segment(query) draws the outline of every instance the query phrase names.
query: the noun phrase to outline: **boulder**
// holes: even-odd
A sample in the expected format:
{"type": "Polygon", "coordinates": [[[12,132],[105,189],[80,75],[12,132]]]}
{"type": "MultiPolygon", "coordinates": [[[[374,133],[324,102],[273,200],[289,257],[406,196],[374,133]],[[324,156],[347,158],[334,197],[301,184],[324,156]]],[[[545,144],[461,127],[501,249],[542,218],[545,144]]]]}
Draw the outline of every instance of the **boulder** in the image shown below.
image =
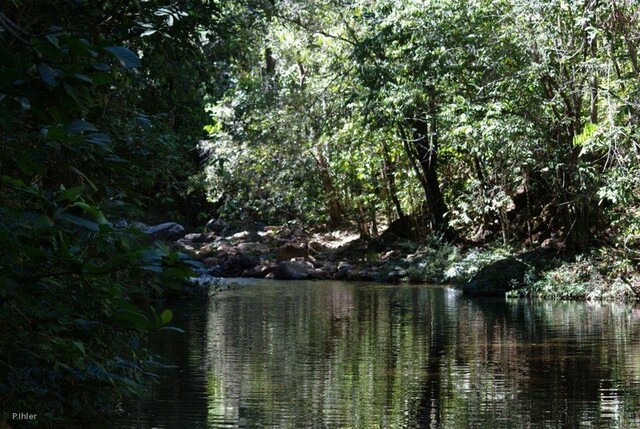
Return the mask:
{"type": "Polygon", "coordinates": [[[291,230],[285,227],[283,227],[283,228],[277,231],[275,235],[276,235],[277,238],[283,239],[287,239],[291,238],[293,234],[291,230]]]}
{"type": "Polygon", "coordinates": [[[507,292],[525,286],[525,278],[530,271],[535,275],[540,271],[547,269],[554,261],[554,252],[548,249],[537,249],[518,255],[517,257],[511,256],[492,263],[480,269],[470,281],[462,285],[463,294],[474,296],[499,296],[503,295],[507,292]]]}
{"type": "Polygon", "coordinates": [[[236,246],[239,251],[244,252],[253,253],[257,253],[262,254],[267,253],[271,250],[269,246],[265,244],[261,243],[249,242],[244,242],[246,243],[241,243],[236,246]]]}
{"type": "Polygon", "coordinates": [[[233,255],[227,262],[226,265],[230,268],[238,268],[243,270],[252,268],[260,264],[260,258],[256,256],[247,255],[243,254],[233,255]]]}
{"type": "Polygon", "coordinates": [[[360,280],[365,281],[375,281],[379,278],[379,273],[373,270],[365,269],[361,271],[360,270],[359,276],[360,280]]]}
{"type": "Polygon", "coordinates": [[[203,246],[195,252],[195,256],[199,259],[205,259],[214,256],[215,252],[210,246],[206,245],[204,246],[203,246]]]}
{"type": "Polygon", "coordinates": [[[268,265],[257,265],[249,269],[243,271],[241,275],[242,277],[259,278],[264,278],[273,271],[273,267],[268,265]]]}
{"type": "Polygon", "coordinates": [[[389,272],[386,277],[385,281],[389,283],[399,283],[401,280],[402,276],[400,272],[396,270],[389,272]]]}
{"type": "Polygon", "coordinates": [[[231,237],[227,237],[227,238],[235,240],[245,240],[250,238],[251,232],[247,230],[233,234],[231,237]]]}
{"type": "Polygon", "coordinates": [[[211,257],[207,258],[202,261],[203,263],[206,267],[210,267],[214,266],[219,265],[219,259],[215,257],[211,257]]]}
{"type": "Polygon", "coordinates": [[[276,251],[276,259],[279,261],[285,261],[300,257],[304,258],[308,257],[308,249],[306,243],[302,242],[298,243],[288,243],[280,247],[276,251]]]}
{"type": "Polygon", "coordinates": [[[312,264],[304,261],[282,261],[274,268],[273,273],[275,279],[286,280],[299,280],[308,279],[310,274],[314,269],[312,264]]]}
{"type": "Polygon", "coordinates": [[[212,219],[205,225],[207,230],[219,235],[225,232],[227,228],[227,226],[225,222],[219,219],[212,219]]]}
{"type": "Polygon", "coordinates": [[[315,268],[309,272],[309,277],[310,279],[319,280],[326,280],[331,278],[331,274],[328,272],[324,270],[319,268],[315,268]]]}
{"type": "Polygon", "coordinates": [[[340,261],[338,265],[338,271],[347,271],[351,269],[352,267],[353,266],[349,263],[344,261],[340,261]]]}
{"type": "Polygon", "coordinates": [[[474,277],[462,287],[464,293],[468,295],[483,295],[488,296],[503,295],[508,291],[515,289],[522,286],[526,274],[530,267],[520,260],[514,257],[509,257],[490,264],[480,269],[474,277]]]}
{"type": "Polygon", "coordinates": [[[211,233],[193,233],[189,234],[186,234],[182,240],[183,240],[194,243],[207,243],[212,241],[215,239],[215,235],[211,233]]]}
{"type": "Polygon", "coordinates": [[[326,247],[321,243],[316,241],[312,241],[310,242],[309,242],[308,246],[312,251],[317,253],[326,250],[326,247]]]}
{"type": "Polygon", "coordinates": [[[181,225],[177,223],[173,222],[169,222],[161,224],[147,227],[142,231],[150,237],[155,240],[177,240],[185,235],[185,228],[181,225]]]}

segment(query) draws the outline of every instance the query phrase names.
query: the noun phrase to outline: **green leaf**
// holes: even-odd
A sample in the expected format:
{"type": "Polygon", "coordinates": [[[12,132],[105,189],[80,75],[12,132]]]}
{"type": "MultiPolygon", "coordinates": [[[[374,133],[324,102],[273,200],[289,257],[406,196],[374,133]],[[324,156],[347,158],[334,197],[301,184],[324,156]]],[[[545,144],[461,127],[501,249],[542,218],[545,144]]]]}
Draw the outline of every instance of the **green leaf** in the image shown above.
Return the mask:
{"type": "Polygon", "coordinates": [[[40,76],[45,83],[51,87],[55,87],[57,85],[56,76],[56,71],[47,64],[46,63],[42,63],[39,68],[40,76]]]}
{"type": "Polygon", "coordinates": [[[83,74],[77,73],[75,73],[74,76],[75,77],[80,80],[89,83],[93,83],[93,80],[87,76],[83,74]]]}
{"type": "Polygon", "coordinates": [[[60,48],[58,39],[55,34],[49,34],[45,36],[48,41],[54,46],[59,49],[60,48]]]}
{"type": "Polygon", "coordinates": [[[85,141],[93,144],[110,153],[113,152],[112,148],[108,145],[112,143],[112,139],[108,135],[101,133],[93,133],[89,134],[85,137],[85,141]]]}
{"type": "Polygon", "coordinates": [[[94,192],[96,192],[98,189],[96,185],[83,173],[81,171],[74,167],[69,168],[75,173],[83,178],[89,185],[94,192]]]}
{"type": "Polygon", "coordinates": [[[83,120],[75,120],[69,125],[65,129],[65,131],[71,134],[75,134],[83,132],[97,132],[98,130],[93,124],[87,121],[83,120]]]}
{"type": "Polygon", "coordinates": [[[97,223],[90,220],[73,215],[69,214],[65,214],[62,218],[63,219],[74,224],[94,232],[98,232],[99,228],[97,223]]]}
{"type": "Polygon", "coordinates": [[[120,63],[124,68],[129,69],[138,68],[142,66],[140,58],[133,52],[127,48],[114,46],[110,46],[105,48],[105,50],[116,56],[120,63]]]}
{"type": "Polygon", "coordinates": [[[163,325],[167,325],[172,320],[173,316],[172,310],[168,309],[165,309],[161,314],[161,320],[163,325]]]}
{"type": "Polygon", "coordinates": [[[56,202],[67,201],[73,201],[77,200],[77,199],[84,190],[86,188],[83,186],[78,186],[63,191],[63,192],[56,197],[56,202]]]}
{"type": "Polygon", "coordinates": [[[111,68],[108,64],[102,63],[95,63],[90,66],[96,70],[105,72],[111,70],[111,68]]]}
{"type": "Polygon", "coordinates": [[[83,343],[79,341],[72,341],[73,345],[81,352],[84,357],[86,357],[86,350],[83,343]]]}

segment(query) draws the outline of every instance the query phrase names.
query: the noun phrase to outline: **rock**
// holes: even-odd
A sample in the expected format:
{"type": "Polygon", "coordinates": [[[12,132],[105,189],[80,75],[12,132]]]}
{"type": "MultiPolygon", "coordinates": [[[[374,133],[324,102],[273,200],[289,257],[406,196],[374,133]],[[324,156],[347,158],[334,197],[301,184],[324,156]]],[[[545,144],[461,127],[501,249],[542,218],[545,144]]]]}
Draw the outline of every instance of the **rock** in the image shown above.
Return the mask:
{"type": "Polygon", "coordinates": [[[351,264],[347,262],[341,261],[338,265],[338,271],[347,271],[351,269],[352,267],[352,265],[351,264]]]}
{"type": "Polygon", "coordinates": [[[201,262],[206,266],[209,267],[215,266],[219,264],[219,262],[218,258],[214,257],[210,257],[205,259],[201,262]]]}
{"type": "Polygon", "coordinates": [[[522,286],[526,274],[530,267],[528,265],[514,257],[509,257],[490,264],[482,268],[470,281],[463,285],[463,292],[468,295],[484,295],[488,296],[497,295],[504,295],[504,293],[522,286]]]}
{"type": "Polygon", "coordinates": [[[301,242],[299,243],[288,243],[280,247],[276,251],[276,257],[277,261],[286,261],[291,259],[300,257],[304,258],[308,257],[308,251],[306,243],[301,242]]]}
{"type": "Polygon", "coordinates": [[[177,223],[173,222],[169,222],[154,226],[150,226],[143,230],[143,232],[155,240],[176,240],[184,236],[185,230],[183,226],[177,223]]]}
{"type": "Polygon", "coordinates": [[[257,265],[252,268],[246,270],[242,272],[241,277],[259,278],[263,278],[273,271],[273,267],[268,265],[257,265]]]}
{"type": "Polygon", "coordinates": [[[380,259],[385,261],[391,259],[395,259],[400,257],[400,253],[396,250],[391,250],[387,252],[381,257],[382,258],[380,259]]]}
{"type": "Polygon", "coordinates": [[[196,243],[207,243],[212,241],[215,239],[215,235],[211,233],[193,233],[191,234],[186,234],[180,241],[184,240],[189,242],[196,243]]]}
{"type": "Polygon", "coordinates": [[[236,240],[245,240],[249,238],[252,232],[244,230],[246,231],[242,231],[234,234],[229,238],[236,240]]]}
{"type": "Polygon", "coordinates": [[[379,275],[376,271],[370,270],[365,269],[365,270],[360,271],[359,276],[360,280],[365,281],[375,281],[377,280],[379,275]]]}
{"type": "Polygon", "coordinates": [[[360,275],[360,271],[355,269],[351,269],[346,271],[346,279],[352,281],[358,281],[362,280],[361,276],[360,275]]]}
{"type": "Polygon", "coordinates": [[[329,273],[333,274],[337,271],[337,267],[333,264],[331,263],[327,263],[322,267],[323,269],[323,270],[329,273]]]}
{"type": "Polygon", "coordinates": [[[274,278],[282,280],[297,280],[308,279],[310,273],[314,269],[312,264],[302,261],[282,261],[273,269],[274,278]]]}
{"type": "Polygon", "coordinates": [[[237,248],[242,252],[255,253],[263,254],[268,252],[271,250],[270,247],[265,244],[261,243],[249,242],[238,244],[237,248]]]}
{"type": "Polygon", "coordinates": [[[291,230],[285,227],[276,232],[276,236],[277,238],[286,239],[290,238],[292,235],[293,234],[291,230]]]}
{"type": "Polygon", "coordinates": [[[225,254],[234,252],[235,248],[226,241],[219,241],[215,243],[216,249],[216,250],[218,254],[224,253],[225,254]]]}
{"type": "Polygon", "coordinates": [[[309,277],[310,279],[319,280],[324,280],[329,279],[331,278],[331,274],[322,269],[317,268],[312,270],[309,273],[309,277]]]}
{"type": "Polygon", "coordinates": [[[511,256],[492,263],[484,267],[468,282],[462,285],[463,294],[474,296],[494,296],[503,295],[507,292],[525,286],[525,276],[531,271],[535,272],[543,270],[550,266],[553,261],[554,250],[549,249],[539,249],[521,254],[516,257],[511,256]]]}
{"type": "Polygon", "coordinates": [[[207,230],[219,235],[225,232],[227,228],[227,226],[225,222],[220,219],[211,219],[206,225],[205,227],[207,230]]]}
{"type": "Polygon", "coordinates": [[[205,259],[214,255],[215,251],[210,247],[211,246],[205,245],[195,252],[195,256],[199,259],[205,259]]]}
{"type": "Polygon", "coordinates": [[[207,271],[205,274],[209,276],[220,276],[224,274],[223,266],[222,268],[220,265],[215,265],[217,266],[213,266],[207,269],[207,271]]]}
{"type": "Polygon", "coordinates": [[[401,281],[402,276],[400,272],[396,270],[394,270],[389,273],[386,278],[386,282],[391,283],[397,283],[401,281]]]}
{"type": "Polygon", "coordinates": [[[232,256],[225,265],[230,268],[249,269],[254,267],[260,264],[260,258],[256,256],[247,255],[241,254],[232,256]]]}
{"type": "Polygon", "coordinates": [[[334,278],[337,280],[347,280],[349,275],[349,269],[339,269],[336,273],[335,271],[334,278]]]}
{"type": "Polygon", "coordinates": [[[315,241],[311,241],[308,245],[309,249],[317,253],[317,252],[321,252],[327,249],[326,248],[322,243],[315,241]]]}

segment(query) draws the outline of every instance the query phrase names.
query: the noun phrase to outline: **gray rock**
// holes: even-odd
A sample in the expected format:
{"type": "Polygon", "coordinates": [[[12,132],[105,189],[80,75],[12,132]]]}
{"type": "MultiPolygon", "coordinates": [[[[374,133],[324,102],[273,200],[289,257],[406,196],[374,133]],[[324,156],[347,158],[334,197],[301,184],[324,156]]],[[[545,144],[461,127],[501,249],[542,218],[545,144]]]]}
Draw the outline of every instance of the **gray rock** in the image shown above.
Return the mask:
{"type": "Polygon", "coordinates": [[[397,283],[401,281],[402,276],[399,271],[395,270],[388,274],[386,278],[386,282],[391,283],[397,283]]]}
{"type": "Polygon", "coordinates": [[[352,267],[352,265],[347,262],[346,262],[343,261],[338,264],[338,271],[347,271],[351,269],[352,267]]]}
{"type": "Polygon", "coordinates": [[[260,258],[256,256],[246,255],[242,254],[238,254],[231,257],[226,265],[230,268],[249,269],[254,267],[260,264],[260,258]]]}
{"type": "Polygon", "coordinates": [[[286,261],[291,259],[300,257],[305,258],[309,256],[307,245],[303,242],[298,243],[288,243],[280,247],[276,251],[276,259],[279,261],[286,261]]]}
{"type": "Polygon", "coordinates": [[[225,222],[219,219],[212,219],[206,224],[205,228],[209,231],[210,231],[219,235],[225,232],[227,228],[227,226],[225,222]]]}
{"type": "Polygon", "coordinates": [[[377,280],[379,276],[378,272],[372,270],[364,269],[366,270],[362,270],[359,274],[360,279],[364,281],[375,281],[377,280]]]}
{"type": "Polygon", "coordinates": [[[274,278],[282,280],[299,280],[308,279],[310,274],[314,269],[312,264],[304,261],[282,261],[273,269],[274,278]]]}
{"type": "Polygon", "coordinates": [[[185,228],[181,225],[177,223],[173,222],[169,222],[153,226],[150,226],[144,229],[143,228],[143,232],[155,240],[177,240],[185,235],[185,228]]]}
{"type": "Polygon", "coordinates": [[[310,279],[319,280],[324,280],[329,279],[331,278],[331,274],[322,269],[318,268],[315,268],[309,272],[309,277],[310,279]]]}
{"type": "Polygon", "coordinates": [[[215,235],[214,235],[210,233],[193,233],[189,234],[186,234],[183,239],[183,240],[188,241],[195,243],[205,243],[213,241],[215,239],[215,235]]]}
{"type": "Polygon", "coordinates": [[[243,271],[241,275],[242,277],[259,278],[263,278],[267,276],[267,275],[273,271],[273,267],[268,265],[257,265],[249,269],[243,271]]]}

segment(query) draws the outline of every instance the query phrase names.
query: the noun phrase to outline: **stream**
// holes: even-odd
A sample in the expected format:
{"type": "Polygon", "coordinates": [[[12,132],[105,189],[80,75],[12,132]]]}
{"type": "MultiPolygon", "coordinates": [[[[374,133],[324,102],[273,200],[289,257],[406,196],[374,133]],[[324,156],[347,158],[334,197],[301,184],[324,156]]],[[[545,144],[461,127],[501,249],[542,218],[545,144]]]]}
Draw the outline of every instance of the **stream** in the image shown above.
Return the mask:
{"type": "Polygon", "coordinates": [[[409,286],[332,282],[284,282],[251,279],[212,298],[174,304],[175,325],[187,331],[183,334],[169,331],[157,334],[152,345],[156,353],[176,366],[160,371],[158,383],[150,385],[148,398],[123,406],[127,411],[113,425],[122,428],[290,428],[294,429],[315,428],[621,428],[640,427],[640,311],[632,306],[610,303],[558,302],[496,299],[468,299],[452,288],[437,286],[409,286]]]}

